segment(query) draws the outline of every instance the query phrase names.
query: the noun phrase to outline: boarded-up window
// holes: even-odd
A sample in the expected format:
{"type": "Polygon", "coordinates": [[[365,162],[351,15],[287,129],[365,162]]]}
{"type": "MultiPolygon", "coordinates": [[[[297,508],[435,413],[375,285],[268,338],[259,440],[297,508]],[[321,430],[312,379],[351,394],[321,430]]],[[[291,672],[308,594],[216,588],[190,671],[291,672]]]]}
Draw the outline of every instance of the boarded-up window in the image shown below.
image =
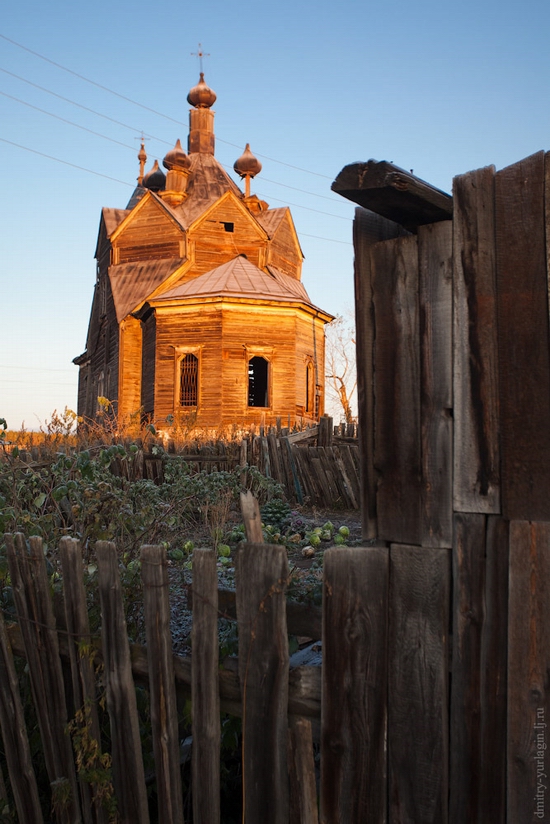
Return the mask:
{"type": "Polygon", "coordinates": [[[193,407],[198,405],[198,358],[192,354],[187,354],[181,359],[180,374],[180,405],[184,407],[193,407]]]}
{"type": "Polygon", "coordinates": [[[264,357],[256,356],[249,360],[248,365],[248,407],[268,407],[269,403],[268,382],[268,362],[264,357]]]}

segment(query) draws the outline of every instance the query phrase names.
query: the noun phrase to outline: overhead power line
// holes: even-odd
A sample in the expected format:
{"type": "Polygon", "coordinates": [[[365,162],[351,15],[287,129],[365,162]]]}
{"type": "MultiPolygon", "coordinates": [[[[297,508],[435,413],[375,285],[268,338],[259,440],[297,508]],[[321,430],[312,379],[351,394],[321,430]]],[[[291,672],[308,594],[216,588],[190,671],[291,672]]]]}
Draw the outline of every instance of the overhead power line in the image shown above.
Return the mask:
{"type": "MultiPolygon", "coordinates": [[[[92,85],[140,108],[179,125],[186,125],[183,122],[147,106],[93,80],[33,50],[0,33],[0,38],[60,69],[92,85]]],[[[258,152],[258,156],[289,168],[329,180],[332,180],[332,177],[281,161],[258,152]]],[[[217,138],[219,142],[241,149],[241,145],[236,144],[217,138]]]]}

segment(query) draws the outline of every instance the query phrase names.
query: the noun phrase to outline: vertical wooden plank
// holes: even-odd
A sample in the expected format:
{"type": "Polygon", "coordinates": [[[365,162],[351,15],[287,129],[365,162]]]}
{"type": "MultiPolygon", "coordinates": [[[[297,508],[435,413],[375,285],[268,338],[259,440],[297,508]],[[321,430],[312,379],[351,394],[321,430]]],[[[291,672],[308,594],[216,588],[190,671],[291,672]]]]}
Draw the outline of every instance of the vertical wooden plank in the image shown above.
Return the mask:
{"type": "Polygon", "coordinates": [[[413,544],[420,544],[422,530],[421,511],[422,483],[420,409],[420,368],[418,254],[416,237],[412,236],[376,244],[371,250],[374,275],[373,281],[375,322],[376,332],[374,346],[375,443],[374,458],[378,479],[377,502],[378,537],[384,540],[413,544]]]}
{"type": "Polygon", "coordinates": [[[421,371],[422,490],[422,525],[421,544],[427,547],[452,547],[452,439],[453,435],[452,398],[452,221],[444,221],[418,228],[421,371]]]}
{"type": "Polygon", "coordinates": [[[221,740],[218,671],[218,583],[215,550],[195,549],[193,556],[193,580],[192,584],[193,606],[192,650],[192,720],[193,728],[192,770],[193,788],[193,824],[217,824],[220,819],[220,744],[221,740]]]}
{"type": "Polygon", "coordinates": [[[510,545],[508,675],[508,791],[507,809],[508,822],[533,821],[550,822],[550,802],[548,777],[549,755],[550,691],[548,677],[550,669],[550,636],[548,629],[550,622],[550,523],[514,521],[510,524],[510,545]]]}
{"type": "Polygon", "coordinates": [[[376,473],[374,465],[374,312],[372,286],[373,276],[370,248],[374,243],[407,234],[405,230],[397,224],[363,208],[357,208],[355,212],[353,235],[355,256],[354,267],[356,336],[356,352],[359,432],[358,437],[360,453],[362,531],[364,539],[375,538],[377,534],[376,511],[376,473]]]}
{"type": "Polygon", "coordinates": [[[14,536],[6,535],[6,541],[13,594],[26,652],[33,698],[40,730],[45,763],[52,788],[52,805],[56,820],[68,824],[81,823],[76,775],[70,738],[66,730],[67,716],[65,693],[56,628],[41,538],[36,537],[30,538],[28,551],[24,535],[17,532],[14,536]]]}
{"type": "Polygon", "coordinates": [[[387,811],[386,774],[387,665],[387,629],[389,550],[378,547],[329,548],[324,555],[323,645],[321,743],[321,823],[328,824],[339,821],[349,824],[385,824],[387,811]]]}
{"type": "Polygon", "coordinates": [[[489,821],[506,822],[506,757],[507,681],[509,536],[509,523],[500,517],[490,516],[487,523],[485,590],[485,613],[482,634],[480,669],[481,709],[481,740],[478,818],[479,824],[489,821]]]}
{"type": "Polygon", "coordinates": [[[550,357],[544,199],[544,153],[540,152],[497,173],[495,181],[500,394],[502,466],[502,499],[503,515],[510,520],[550,520],[550,365],[550,357]]]}
{"type": "MultiPolygon", "coordinates": [[[[86,764],[87,769],[92,770],[95,766],[100,767],[101,747],[101,734],[98,714],[93,657],[90,652],[90,630],[88,616],[86,595],[83,578],[83,564],[80,542],[70,537],[62,537],[59,548],[64,587],[64,606],[65,620],[68,636],[68,648],[71,670],[73,699],[76,710],[83,713],[82,726],[87,726],[89,738],[98,744],[94,764],[86,764]]],[[[83,818],[85,822],[94,820],[99,824],[106,824],[108,816],[102,805],[102,799],[94,786],[90,787],[85,780],[80,779],[83,818]]]]}
{"type": "Polygon", "coordinates": [[[116,547],[112,542],[98,541],[95,548],[98,564],[99,590],[102,615],[102,643],[107,704],[110,719],[114,784],[119,813],[123,821],[134,824],[149,824],[149,818],[142,757],[135,689],[132,674],[129,644],[124,613],[116,547]]]}
{"type": "Polygon", "coordinates": [[[319,824],[318,812],[317,793],[313,752],[313,743],[311,722],[303,717],[294,720],[289,729],[289,761],[291,785],[291,796],[294,781],[297,798],[293,800],[297,809],[296,821],[300,824],[319,824]]]}
{"type": "Polygon", "coordinates": [[[245,821],[269,824],[287,824],[289,815],[287,757],[288,676],[289,661],[285,595],[289,572],[286,550],[283,546],[260,544],[245,544],[236,551],[236,595],[239,641],[239,676],[241,684],[243,712],[243,788],[245,821]]]}
{"type": "Polygon", "coordinates": [[[448,819],[448,639],[450,584],[450,550],[392,545],[390,555],[389,662],[388,738],[389,822],[396,824],[409,821],[415,824],[446,824],[448,819]]]}
{"type": "Polygon", "coordinates": [[[177,706],[170,625],[169,585],[165,547],[157,545],[146,545],[141,548],[141,572],[143,584],[148,669],[149,673],[150,705],[157,791],[158,817],[164,824],[183,824],[183,803],[181,783],[177,706]]]}
{"type": "Polygon", "coordinates": [[[480,671],[485,581],[486,517],[482,514],[468,514],[458,513],[455,517],[455,534],[453,552],[453,632],[450,761],[451,784],[450,799],[450,824],[461,824],[466,821],[477,822],[480,774],[481,723],[480,671]]]}
{"type": "Polygon", "coordinates": [[[0,611],[0,723],[6,761],[17,814],[20,822],[27,824],[44,824],[25,724],[24,713],[19,692],[18,680],[14,665],[11,647],[7,634],[3,616],[0,611]]]}
{"type": "Polygon", "coordinates": [[[456,511],[498,513],[500,509],[499,389],[498,370],[494,182],[495,168],[491,166],[454,178],[453,187],[454,215],[453,219],[454,343],[454,500],[456,511]]]}

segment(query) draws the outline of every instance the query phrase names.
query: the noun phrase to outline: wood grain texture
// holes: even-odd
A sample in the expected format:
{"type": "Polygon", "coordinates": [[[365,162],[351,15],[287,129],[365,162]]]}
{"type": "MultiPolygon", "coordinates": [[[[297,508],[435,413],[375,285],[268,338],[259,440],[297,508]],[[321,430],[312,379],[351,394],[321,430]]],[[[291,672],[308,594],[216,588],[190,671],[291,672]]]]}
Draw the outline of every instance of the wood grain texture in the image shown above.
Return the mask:
{"type": "Polygon", "coordinates": [[[510,531],[509,617],[508,628],[508,680],[507,821],[550,821],[550,807],[548,795],[548,746],[549,742],[550,694],[548,675],[550,668],[550,637],[548,630],[550,619],[550,522],[511,521],[510,531]]]}
{"type": "Polygon", "coordinates": [[[505,823],[506,819],[506,761],[508,562],[508,522],[497,516],[485,516],[479,513],[458,513],[455,518],[455,543],[453,551],[454,604],[453,625],[453,656],[451,702],[451,771],[450,818],[451,824],[467,821],[473,824],[483,824],[488,820],[505,823]]]}
{"type": "MultiPolygon", "coordinates": [[[[90,738],[98,742],[96,763],[98,767],[101,754],[101,732],[97,707],[97,695],[93,656],[91,652],[87,597],[84,585],[82,552],[79,540],[64,536],[59,543],[59,553],[63,578],[63,594],[65,621],[67,632],[67,645],[72,681],[72,699],[76,710],[83,710],[90,738]]],[[[84,780],[80,780],[80,788],[82,803],[82,814],[84,822],[93,821],[97,824],[107,824],[108,816],[102,805],[96,788],[90,787],[84,780]]]]}
{"type": "Polygon", "coordinates": [[[469,514],[458,513],[455,517],[455,536],[453,552],[453,637],[451,711],[451,738],[450,767],[451,771],[450,820],[453,824],[466,821],[477,822],[478,807],[480,795],[481,711],[481,675],[480,670],[484,611],[486,532],[486,516],[477,513],[469,514]]]}
{"type": "Polygon", "coordinates": [[[289,727],[289,757],[291,800],[291,808],[298,810],[294,820],[299,824],[318,824],[318,807],[311,721],[304,719],[296,719],[289,727]]]}
{"type": "Polygon", "coordinates": [[[452,543],[452,447],[453,441],[452,394],[452,222],[447,221],[418,228],[421,371],[422,492],[422,545],[428,547],[450,547],[452,543]]]}
{"type": "Polygon", "coordinates": [[[376,516],[376,471],[374,465],[374,341],[375,333],[373,295],[372,291],[374,275],[370,251],[372,245],[380,241],[399,236],[405,233],[401,226],[364,209],[356,209],[353,227],[354,250],[355,252],[354,271],[356,337],[357,390],[358,396],[359,448],[361,456],[360,467],[361,510],[362,514],[362,533],[365,540],[374,538],[378,535],[376,516]]]}
{"type": "Polygon", "coordinates": [[[386,820],[387,630],[389,554],[385,548],[345,547],[326,550],[324,559],[323,646],[321,757],[321,821],[325,824],[341,821],[347,824],[383,824],[386,820]]]}
{"type": "Polygon", "coordinates": [[[128,824],[148,824],[149,817],[142,756],[139,723],[129,644],[124,613],[116,547],[112,542],[98,541],[95,548],[98,565],[99,591],[102,615],[102,645],[107,704],[110,721],[114,785],[118,808],[122,821],[128,824]]]}
{"type": "Polygon", "coordinates": [[[450,582],[450,550],[391,545],[390,557],[388,732],[388,779],[389,801],[388,823],[399,824],[410,821],[416,824],[443,824],[447,823],[448,775],[448,641],[450,582]]]}
{"type": "MultiPolygon", "coordinates": [[[[170,824],[183,824],[183,803],[181,783],[177,707],[170,624],[169,586],[166,551],[161,545],[144,545],[140,552],[149,676],[150,707],[156,779],[158,816],[160,821],[170,824]]],[[[212,824],[216,821],[213,817],[212,824]]]]}
{"type": "Polygon", "coordinates": [[[241,685],[243,708],[243,791],[245,820],[266,822],[264,824],[287,824],[289,813],[287,757],[287,728],[289,660],[285,597],[289,573],[286,550],[283,546],[260,544],[245,544],[236,551],[236,589],[239,642],[239,677],[241,685]]]}
{"type": "Polygon", "coordinates": [[[454,214],[453,222],[454,356],[454,500],[457,511],[500,513],[499,381],[498,369],[495,214],[495,168],[490,166],[455,178],[453,186],[454,214]]]}
{"type": "Polygon", "coordinates": [[[544,200],[545,162],[544,153],[540,152],[497,173],[495,180],[497,254],[497,279],[502,469],[502,513],[508,520],[550,520],[550,367],[550,354],[544,200]]]}
{"type": "Polygon", "coordinates": [[[3,616],[0,612],[0,722],[5,758],[7,764],[11,788],[19,821],[31,824],[44,824],[39,795],[25,723],[24,712],[19,691],[19,685],[10,644],[3,616]]]}
{"type": "Polygon", "coordinates": [[[65,824],[80,824],[81,820],[78,789],[71,741],[66,729],[68,719],[63,675],[59,653],[59,646],[42,541],[38,536],[30,538],[28,548],[23,534],[17,533],[13,536],[6,535],[7,552],[14,599],[25,647],[34,704],[36,711],[46,768],[52,788],[52,804],[56,820],[65,824]],[[62,802],[54,795],[57,786],[63,799],[68,789],[68,800],[62,802]]]}
{"type": "Polygon", "coordinates": [[[192,677],[193,748],[192,753],[193,797],[193,822],[200,824],[217,824],[220,819],[220,749],[221,745],[220,706],[218,679],[219,662],[218,645],[218,598],[217,559],[215,550],[205,549],[195,549],[193,556],[193,583],[192,677]]]}
{"type": "Polygon", "coordinates": [[[375,437],[374,465],[378,476],[377,501],[378,537],[384,540],[414,544],[420,544],[422,532],[421,508],[422,490],[420,383],[419,294],[417,237],[412,236],[379,243],[372,247],[374,309],[376,334],[374,348],[374,390],[375,404],[374,415],[375,437]]]}

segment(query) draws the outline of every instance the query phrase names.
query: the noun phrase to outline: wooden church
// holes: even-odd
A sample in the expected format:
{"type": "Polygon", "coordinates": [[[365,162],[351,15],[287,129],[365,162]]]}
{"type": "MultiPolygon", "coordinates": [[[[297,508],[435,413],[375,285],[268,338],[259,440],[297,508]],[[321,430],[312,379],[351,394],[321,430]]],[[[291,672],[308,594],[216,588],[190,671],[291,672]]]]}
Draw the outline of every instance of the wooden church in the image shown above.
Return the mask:
{"type": "Polygon", "coordinates": [[[191,106],[187,154],[178,141],[163,159],[166,176],[157,163],[144,175],[147,157],[142,143],[138,184],[126,209],[103,208],[96,251],[97,275],[85,352],[73,360],[79,366],[78,415],[92,420],[98,412],[98,398],[108,398],[121,420],[137,414],[161,427],[173,421],[193,426],[215,428],[234,423],[244,427],[259,423],[315,422],[324,411],[324,326],[333,316],[312,304],[300,279],[303,256],[289,208],[271,208],[250,191],[250,182],[262,168],[248,146],[233,167],[246,184],[244,194],[215,158],[214,115],[212,107],[217,97],[201,76],[187,98],[191,106]]]}

